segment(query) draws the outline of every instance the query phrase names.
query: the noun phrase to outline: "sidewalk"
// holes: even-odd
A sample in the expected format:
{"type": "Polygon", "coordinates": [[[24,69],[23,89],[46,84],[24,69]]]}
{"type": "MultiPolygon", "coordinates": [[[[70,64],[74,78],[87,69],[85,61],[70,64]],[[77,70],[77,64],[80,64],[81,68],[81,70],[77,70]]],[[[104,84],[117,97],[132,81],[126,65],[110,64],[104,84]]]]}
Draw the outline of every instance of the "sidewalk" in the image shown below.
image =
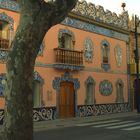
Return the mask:
{"type": "MultiPolygon", "coordinates": [[[[40,131],[54,129],[62,128],[67,127],[71,127],[75,125],[76,124],[90,122],[104,120],[118,118],[129,117],[134,116],[138,116],[136,117],[140,116],[140,114],[137,114],[137,112],[127,112],[125,113],[120,113],[110,114],[97,116],[85,117],[81,117],[80,119],[80,117],[65,119],[59,119],[46,121],[34,122],[34,131],[40,131]]],[[[2,128],[2,125],[0,125],[0,132],[2,128]]]]}
{"type": "Polygon", "coordinates": [[[54,129],[62,128],[67,127],[71,127],[75,125],[76,124],[90,122],[104,120],[116,118],[130,117],[133,116],[140,116],[140,114],[137,114],[137,112],[125,112],[127,113],[122,113],[110,114],[97,116],[85,117],[80,118],[80,117],[75,118],[63,119],[59,119],[47,121],[35,122],[34,125],[34,131],[40,131],[54,129]]]}

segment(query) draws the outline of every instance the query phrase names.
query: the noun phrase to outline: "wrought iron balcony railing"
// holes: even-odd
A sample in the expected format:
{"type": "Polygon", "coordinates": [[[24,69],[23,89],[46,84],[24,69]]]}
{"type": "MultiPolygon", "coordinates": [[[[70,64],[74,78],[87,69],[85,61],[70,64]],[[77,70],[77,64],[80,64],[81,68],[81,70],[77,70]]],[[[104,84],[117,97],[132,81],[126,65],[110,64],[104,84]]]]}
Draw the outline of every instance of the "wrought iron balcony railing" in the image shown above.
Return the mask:
{"type": "Polygon", "coordinates": [[[76,70],[80,70],[83,69],[83,52],[81,51],[70,50],[58,48],[56,48],[54,49],[55,53],[55,65],[54,63],[55,68],[66,69],[76,70]]]}

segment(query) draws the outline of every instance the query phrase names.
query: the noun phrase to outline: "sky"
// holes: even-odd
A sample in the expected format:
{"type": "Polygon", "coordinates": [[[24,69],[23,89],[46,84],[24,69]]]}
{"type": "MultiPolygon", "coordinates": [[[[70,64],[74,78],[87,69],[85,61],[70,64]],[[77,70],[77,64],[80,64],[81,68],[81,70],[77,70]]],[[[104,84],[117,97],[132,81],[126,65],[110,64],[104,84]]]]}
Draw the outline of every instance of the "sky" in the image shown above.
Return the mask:
{"type": "Polygon", "coordinates": [[[126,3],[126,7],[125,10],[128,11],[129,15],[131,16],[132,14],[136,15],[135,14],[140,17],[140,0],[87,0],[85,1],[90,2],[96,5],[100,5],[104,7],[104,10],[108,9],[109,10],[113,12],[114,12],[119,15],[120,13],[121,15],[122,10],[121,3],[124,3],[122,2],[126,3]]]}

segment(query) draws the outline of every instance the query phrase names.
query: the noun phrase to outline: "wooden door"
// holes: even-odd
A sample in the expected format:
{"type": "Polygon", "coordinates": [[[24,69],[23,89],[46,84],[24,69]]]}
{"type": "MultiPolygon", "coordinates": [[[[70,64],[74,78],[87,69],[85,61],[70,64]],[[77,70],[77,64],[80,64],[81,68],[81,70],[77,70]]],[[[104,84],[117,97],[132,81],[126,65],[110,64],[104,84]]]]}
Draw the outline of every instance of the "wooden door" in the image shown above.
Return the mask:
{"type": "Polygon", "coordinates": [[[75,104],[74,100],[75,102],[74,92],[74,88],[73,83],[69,82],[61,82],[60,87],[61,87],[60,90],[59,105],[59,114],[60,118],[65,118],[74,117],[74,111],[75,105],[73,104],[75,104]]]}

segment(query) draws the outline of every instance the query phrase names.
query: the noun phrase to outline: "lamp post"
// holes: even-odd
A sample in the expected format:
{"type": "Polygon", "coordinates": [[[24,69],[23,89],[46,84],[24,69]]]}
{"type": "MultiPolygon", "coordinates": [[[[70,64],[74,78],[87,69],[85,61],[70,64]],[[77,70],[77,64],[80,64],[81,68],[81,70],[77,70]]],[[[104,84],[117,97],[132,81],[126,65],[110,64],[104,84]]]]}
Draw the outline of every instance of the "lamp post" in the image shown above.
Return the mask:
{"type": "Polygon", "coordinates": [[[137,28],[139,25],[139,21],[136,15],[135,16],[135,48],[134,52],[135,56],[136,68],[136,73],[135,88],[136,102],[137,113],[140,113],[140,88],[139,73],[139,61],[138,46],[138,35],[137,28]]]}

